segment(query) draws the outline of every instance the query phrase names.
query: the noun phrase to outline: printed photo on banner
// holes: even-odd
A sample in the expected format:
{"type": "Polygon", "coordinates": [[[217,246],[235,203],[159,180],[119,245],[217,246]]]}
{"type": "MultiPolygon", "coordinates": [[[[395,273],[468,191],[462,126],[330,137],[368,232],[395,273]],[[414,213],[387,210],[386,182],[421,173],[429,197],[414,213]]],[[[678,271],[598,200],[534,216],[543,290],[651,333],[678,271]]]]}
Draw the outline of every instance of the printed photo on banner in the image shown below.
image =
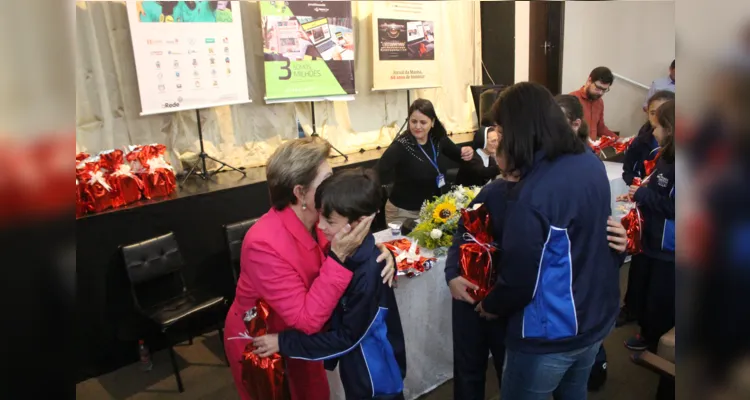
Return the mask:
{"type": "Polygon", "coordinates": [[[435,56],[434,30],[432,21],[392,19],[378,18],[379,60],[383,61],[392,60],[434,60],[435,56]]]}
{"type": "Polygon", "coordinates": [[[232,5],[230,1],[137,1],[136,6],[138,14],[138,21],[148,23],[188,23],[192,22],[199,23],[233,22],[232,5]]]}
{"type": "Polygon", "coordinates": [[[266,101],[302,98],[354,95],[354,69],[355,45],[350,1],[343,1],[310,3],[306,2],[295,2],[268,1],[260,2],[261,14],[261,27],[265,65],[266,101]]]}

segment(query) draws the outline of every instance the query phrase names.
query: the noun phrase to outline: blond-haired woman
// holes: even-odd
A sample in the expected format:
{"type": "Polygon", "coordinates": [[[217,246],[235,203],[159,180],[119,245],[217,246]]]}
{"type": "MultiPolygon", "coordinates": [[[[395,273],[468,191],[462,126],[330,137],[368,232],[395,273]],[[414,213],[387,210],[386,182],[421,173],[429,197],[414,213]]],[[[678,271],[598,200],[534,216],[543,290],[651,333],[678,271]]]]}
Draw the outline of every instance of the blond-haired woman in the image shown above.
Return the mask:
{"type": "MultiPolygon", "coordinates": [[[[225,322],[225,347],[237,389],[242,399],[251,399],[242,382],[240,358],[248,340],[226,340],[240,336],[246,331],[243,321],[244,312],[253,308],[257,299],[264,299],[272,310],[268,323],[270,334],[289,329],[296,329],[309,334],[319,332],[329,318],[351,280],[352,273],[341,264],[361,243],[368,232],[372,220],[372,216],[352,229],[348,226],[329,243],[317,227],[319,216],[315,206],[315,192],[320,183],[333,173],[327,161],[331,147],[329,143],[319,138],[303,138],[283,143],[269,159],[267,166],[267,179],[272,207],[250,230],[244,238],[241,255],[241,269],[235,298],[225,322]]],[[[330,393],[322,362],[287,359],[286,366],[292,399],[329,399],[330,393]]],[[[395,269],[389,252],[383,248],[382,258],[388,261],[383,271],[384,281],[392,280],[395,269]]]]}

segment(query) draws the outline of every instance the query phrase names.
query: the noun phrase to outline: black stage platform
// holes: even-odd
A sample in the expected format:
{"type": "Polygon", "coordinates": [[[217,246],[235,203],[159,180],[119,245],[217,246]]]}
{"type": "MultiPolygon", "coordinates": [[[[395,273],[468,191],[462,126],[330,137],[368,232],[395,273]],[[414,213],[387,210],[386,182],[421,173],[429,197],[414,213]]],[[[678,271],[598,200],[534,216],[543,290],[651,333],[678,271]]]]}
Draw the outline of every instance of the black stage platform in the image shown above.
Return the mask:
{"type": "MultiPolygon", "coordinates": [[[[137,361],[137,339],[146,339],[153,352],[162,348],[166,345],[157,329],[134,312],[128,280],[119,251],[119,246],[135,243],[173,231],[186,264],[184,271],[188,287],[212,291],[233,297],[234,285],[230,271],[228,253],[223,230],[223,225],[261,216],[270,208],[264,168],[247,169],[247,178],[236,172],[220,173],[209,182],[194,178],[169,198],[139,202],[126,207],[80,218],[76,220],[77,274],[76,334],[75,351],[79,364],[76,374],[76,382],[100,375],[137,361]]],[[[341,157],[330,159],[334,168],[358,166],[373,167],[383,150],[374,150],[351,156],[347,164],[341,157]]],[[[214,321],[199,321],[192,329],[197,333],[213,329],[211,325],[214,321]]],[[[464,144],[471,141],[473,134],[460,134],[452,137],[455,142],[464,144]]],[[[439,161],[449,168],[458,167],[443,156],[439,161]]]]}

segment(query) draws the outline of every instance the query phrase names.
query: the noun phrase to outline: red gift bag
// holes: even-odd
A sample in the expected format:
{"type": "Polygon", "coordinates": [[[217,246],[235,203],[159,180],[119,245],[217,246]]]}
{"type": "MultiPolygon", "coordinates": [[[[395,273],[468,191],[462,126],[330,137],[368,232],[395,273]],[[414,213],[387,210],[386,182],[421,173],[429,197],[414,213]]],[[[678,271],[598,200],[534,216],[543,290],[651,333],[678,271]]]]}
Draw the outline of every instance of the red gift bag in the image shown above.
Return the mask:
{"type": "Polygon", "coordinates": [[[461,209],[462,220],[466,230],[463,238],[468,242],[459,246],[459,263],[461,270],[461,275],[470,282],[478,286],[478,290],[469,289],[468,293],[477,301],[483,300],[493,287],[496,276],[492,261],[492,255],[497,249],[492,245],[493,237],[491,231],[491,221],[490,216],[485,206],[482,205],[473,210],[467,209],[461,209]]]}
{"type": "MultiPolygon", "coordinates": [[[[267,358],[262,358],[254,354],[255,346],[250,342],[243,353],[242,366],[242,379],[246,389],[252,398],[260,400],[285,400],[291,398],[289,390],[285,387],[285,373],[282,356],[277,353],[267,358]]],[[[248,335],[252,337],[258,337],[268,334],[267,323],[271,308],[262,300],[258,300],[255,307],[246,313],[244,318],[248,335]]]]}
{"type": "Polygon", "coordinates": [[[154,145],[136,146],[126,157],[131,164],[131,168],[143,182],[143,196],[149,199],[170,196],[176,189],[176,180],[173,168],[164,158],[166,151],[166,146],[158,144],[154,145]]]}
{"type": "Polygon", "coordinates": [[[115,207],[130,204],[141,199],[144,185],[140,178],[131,171],[130,165],[124,162],[124,156],[122,150],[117,149],[100,155],[101,160],[100,164],[109,171],[108,182],[112,187],[116,197],[116,203],[115,207]]]}
{"type": "Polygon", "coordinates": [[[112,192],[112,188],[107,181],[105,171],[100,168],[98,164],[92,164],[88,173],[87,181],[85,183],[85,195],[87,198],[87,211],[92,212],[100,212],[113,207],[114,192],[112,192]]]}

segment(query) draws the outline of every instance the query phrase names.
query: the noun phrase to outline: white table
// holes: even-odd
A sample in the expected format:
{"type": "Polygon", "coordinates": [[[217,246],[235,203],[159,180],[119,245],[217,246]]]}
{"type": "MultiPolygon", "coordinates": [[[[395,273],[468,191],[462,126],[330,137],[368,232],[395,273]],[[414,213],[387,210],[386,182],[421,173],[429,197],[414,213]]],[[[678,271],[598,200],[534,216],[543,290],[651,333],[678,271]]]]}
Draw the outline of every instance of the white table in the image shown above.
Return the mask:
{"type": "Polygon", "coordinates": [[[614,216],[615,214],[617,196],[629,193],[628,192],[628,187],[625,183],[622,177],[622,169],[623,167],[622,163],[611,162],[609,161],[602,162],[605,166],[610,185],[611,195],[611,209],[614,216]]]}
{"type": "MultiPolygon", "coordinates": [[[[404,333],[407,358],[407,374],[404,384],[404,395],[407,400],[413,399],[432,390],[453,377],[451,306],[452,299],[444,277],[445,257],[439,257],[431,270],[415,278],[400,277],[395,292],[404,333]]],[[[331,391],[331,399],[338,400],[346,399],[337,369],[327,374],[331,391]]],[[[389,229],[375,234],[377,243],[400,238],[391,236],[389,229]]],[[[425,255],[429,256],[429,250],[423,249],[425,255]]]]}

